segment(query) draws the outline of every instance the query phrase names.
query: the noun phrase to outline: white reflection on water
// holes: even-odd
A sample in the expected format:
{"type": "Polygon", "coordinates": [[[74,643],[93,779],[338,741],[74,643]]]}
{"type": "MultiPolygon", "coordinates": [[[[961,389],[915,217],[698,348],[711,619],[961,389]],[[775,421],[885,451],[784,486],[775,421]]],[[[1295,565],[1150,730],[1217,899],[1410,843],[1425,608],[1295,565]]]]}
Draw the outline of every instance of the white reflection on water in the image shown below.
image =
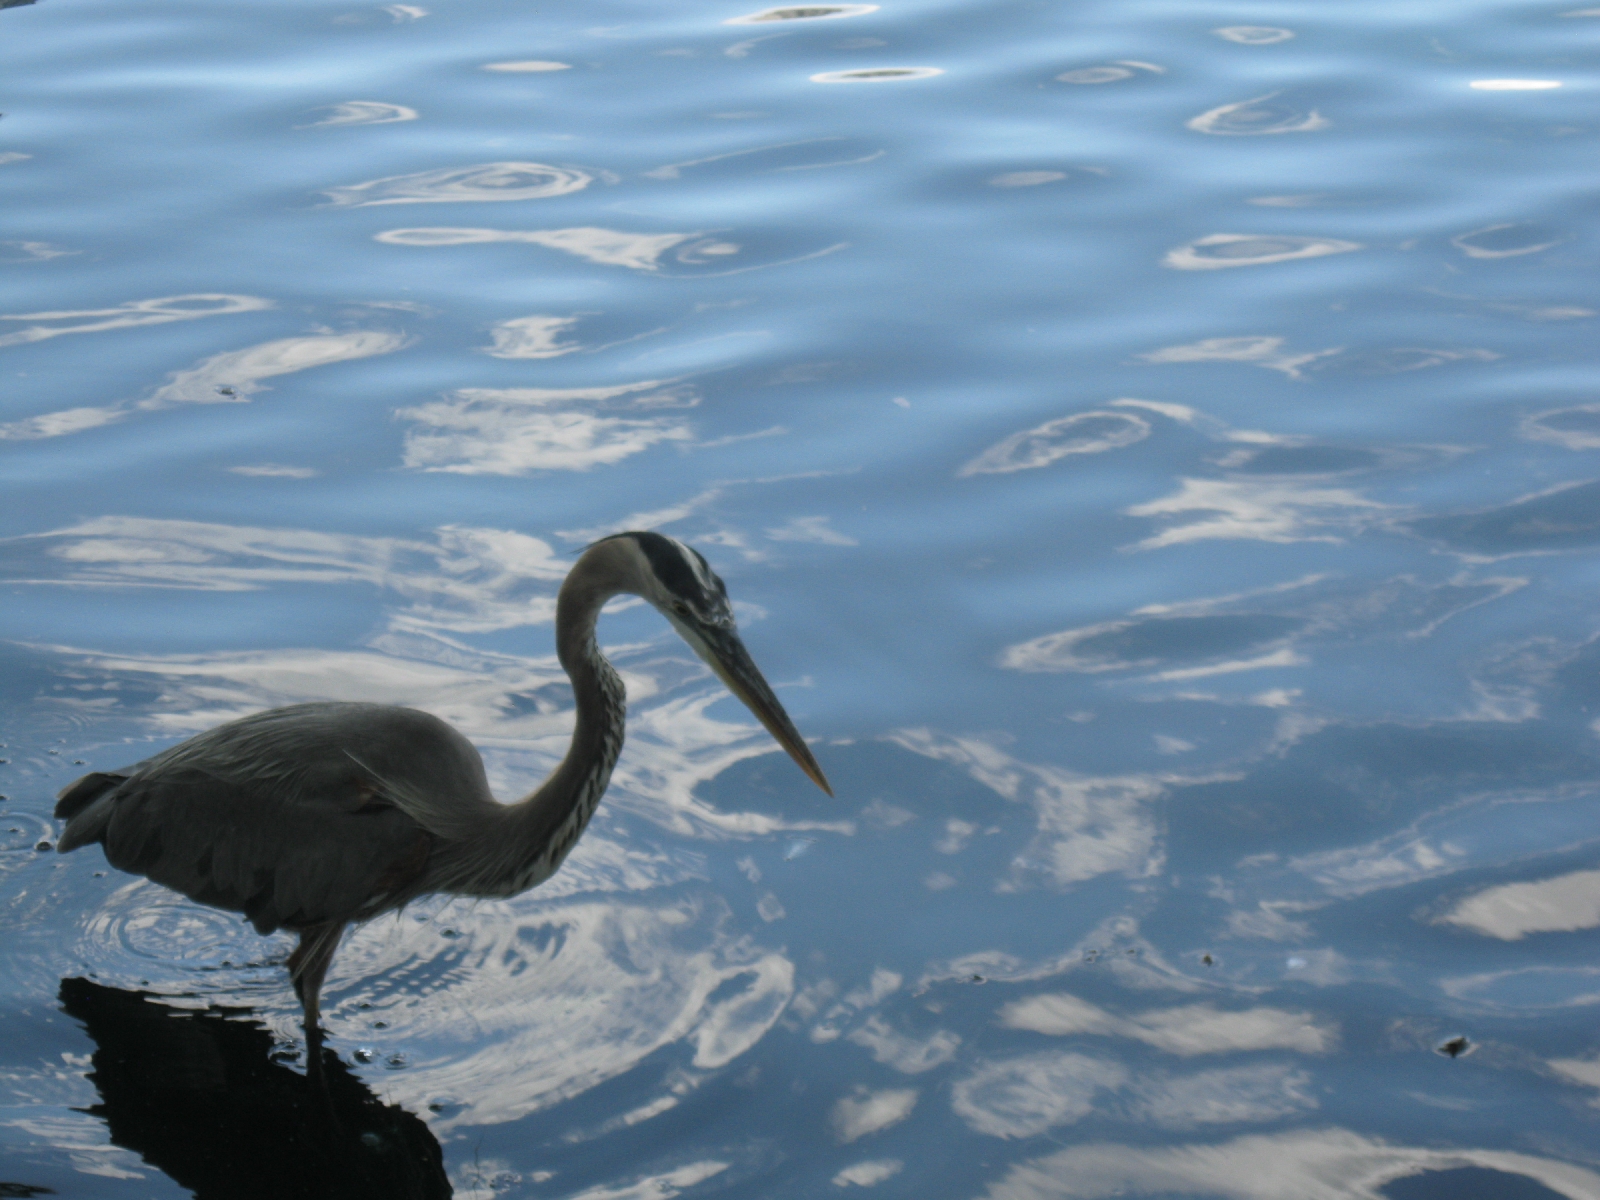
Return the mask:
{"type": "Polygon", "coordinates": [[[417,120],[419,115],[416,110],[402,105],[373,101],[349,101],[328,107],[329,115],[323,119],[297,128],[313,128],[333,126],[382,124],[417,120]]]}
{"type": "Polygon", "coordinates": [[[1142,418],[1127,413],[1089,411],[1054,419],[1031,429],[1010,435],[961,467],[957,476],[966,477],[976,474],[1005,473],[1042,467],[1069,455],[1101,453],[1136,443],[1150,434],[1150,424],[1142,418]]]}
{"type": "Polygon", "coordinates": [[[835,1187],[854,1186],[871,1187],[896,1175],[903,1169],[904,1163],[898,1159],[881,1159],[879,1160],[866,1160],[843,1169],[836,1174],[831,1181],[835,1187]]]}
{"type": "Polygon", "coordinates": [[[1559,237],[1541,239],[1534,228],[1523,223],[1507,222],[1488,226],[1455,236],[1450,243],[1470,258],[1487,259],[1499,259],[1535,253],[1552,248],[1566,240],[1559,237]]]}
{"type": "Polygon", "coordinates": [[[1111,671],[1145,670],[1165,664],[1175,654],[1198,665],[1164,670],[1152,678],[1166,680],[1232,673],[1265,667],[1302,665],[1306,660],[1288,648],[1292,635],[1299,631],[1300,623],[1275,621],[1270,617],[1243,617],[1200,615],[1206,602],[1198,602],[1194,615],[1177,615],[1147,608],[1134,614],[1132,619],[1100,623],[1050,634],[1008,647],[998,660],[1001,667],[1028,672],[1067,672],[1095,674],[1111,671]],[[1192,645],[1198,638],[1203,647],[1192,645]]]}
{"type": "Polygon", "coordinates": [[[1575,872],[1546,880],[1508,884],[1485,889],[1463,899],[1436,921],[1462,927],[1505,940],[1518,940],[1531,933],[1550,932],[1568,932],[1600,926],[1600,870],[1575,872]]]}
{"type": "Polygon", "coordinates": [[[547,72],[571,69],[571,64],[547,60],[521,60],[485,64],[482,69],[490,71],[526,73],[547,72]]]}
{"type": "MultiPolygon", "coordinates": [[[[838,985],[831,979],[819,980],[808,987],[795,998],[792,1011],[802,1020],[812,1020],[825,1005],[829,1005],[822,1017],[813,1024],[808,1034],[810,1040],[819,1045],[837,1040],[843,1027],[865,1010],[877,1006],[901,987],[904,979],[900,974],[877,966],[866,984],[853,989],[835,1003],[830,1003],[838,994],[838,985]]],[[[804,841],[806,850],[816,842],[814,838],[796,838],[790,846],[804,841]]],[[[801,855],[785,853],[785,861],[791,861],[801,855]]]]}
{"type": "MultiPolygon", "coordinates": [[[[1586,1059],[1557,1059],[1549,1060],[1548,1065],[1560,1075],[1578,1084],[1600,1089],[1600,1058],[1586,1059]]],[[[1600,1095],[1590,1100],[1590,1106],[1600,1108],[1600,1095]]]]}
{"type": "Polygon", "coordinates": [[[1217,233],[1169,250],[1161,265],[1180,270],[1205,270],[1267,264],[1333,255],[1363,249],[1362,243],[1324,237],[1217,233]]]}
{"type": "Polygon", "coordinates": [[[1116,1061],[1067,1051],[1047,1051],[984,1063],[952,1088],[952,1108],[975,1131],[1003,1138],[1031,1137],[1057,1126],[1073,1123],[1094,1112],[1169,1128],[1276,1120],[1318,1107],[1309,1093],[1310,1075],[1284,1064],[1260,1064],[1179,1074],[1147,1068],[1135,1076],[1116,1061]],[[1099,1099],[1101,1091],[1126,1094],[1099,1099]]]}
{"type": "Polygon", "coordinates": [[[206,293],[179,295],[127,302],[107,309],[72,310],[0,315],[0,321],[35,322],[24,328],[0,335],[0,346],[36,342],[67,334],[88,333],[190,320],[211,316],[259,311],[274,307],[274,301],[255,296],[206,293]]]}
{"type": "Polygon", "coordinates": [[[1008,800],[1027,800],[1037,813],[1037,835],[1014,863],[1008,878],[996,885],[1000,891],[1017,891],[1039,876],[1059,887],[1115,872],[1136,878],[1158,874],[1164,861],[1150,804],[1163,793],[1168,779],[1149,775],[1089,778],[1053,765],[1025,763],[1014,758],[991,742],[978,737],[952,737],[924,729],[898,731],[889,740],[918,754],[963,767],[977,781],[1008,800]]]}
{"type": "Polygon", "coordinates": [[[315,367],[391,353],[409,344],[405,335],[380,331],[357,331],[345,333],[286,338],[216,355],[185,371],[174,373],[170,381],[137,407],[148,410],[179,403],[208,403],[237,402],[262,388],[257,381],[315,367]]]}
{"type": "MultiPolygon", "coordinates": [[[[596,227],[580,227],[545,230],[500,230],[487,228],[425,227],[389,230],[375,235],[375,240],[390,244],[426,247],[507,242],[535,244],[567,253],[594,263],[652,272],[661,269],[663,256],[676,248],[673,260],[687,267],[706,267],[732,260],[745,249],[740,244],[697,233],[636,234],[596,227]]],[[[698,273],[709,275],[730,275],[817,259],[848,248],[849,242],[841,242],[786,259],[760,262],[698,273]]]]}
{"type": "Polygon", "coordinates": [[[863,1025],[848,1035],[846,1040],[867,1049],[876,1061],[904,1074],[919,1074],[939,1066],[954,1058],[962,1040],[956,1033],[941,1029],[921,1040],[897,1032],[879,1014],[872,1014],[863,1025]]]}
{"type": "Polygon", "coordinates": [[[0,440],[38,440],[68,435],[90,429],[97,428],[121,419],[129,409],[109,407],[83,407],[53,412],[0,425],[0,440]]]}
{"type": "MultiPolygon", "coordinates": [[[[600,1185],[572,1195],[568,1200],[669,1200],[682,1194],[683,1190],[694,1186],[726,1170],[731,1164],[716,1160],[703,1160],[661,1173],[640,1178],[631,1185],[622,1186],[600,1185]]],[[[500,1194],[491,1189],[488,1196],[500,1194]]]]}
{"type": "Polygon", "coordinates": [[[1319,359],[1340,353],[1342,346],[1295,354],[1286,349],[1287,338],[1271,336],[1213,337],[1189,344],[1165,347],[1139,356],[1143,361],[1155,364],[1199,362],[1242,362],[1285,373],[1290,378],[1302,378],[1300,368],[1319,359]]]}
{"type": "Polygon", "coordinates": [[[1069,1052],[1047,1051],[983,1064],[952,1087],[952,1108],[974,1131],[1002,1138],[1029,1137],[1059,1125],[1075,1122],[1093,1111],[1095,1096],[1102,1089],[1118,1089],[1130,1078],[1126,1069],[1114,1061],[1069,1052]]]}
{"type": "Polygon", "coordinates": [[[0,425],[0,440],[36,440],[70,434],[120,421],[135,412],[159,410],[178,404],[244,403],[252,393],[264,390],[259,380],[315,367],[391,353],[409,344],[404,335],[375,331],[287,338],[213,356],[187,370],[173,373],[169,382],[135,405],[114,405],[63,410],[0,425]]]}
{"type": "Polygon", "coordinates": [[[836,1138],[846,1144],[904,1121],[915,1107],[919,1094],[916,1089],[888,1089],[872,1091],[860,1086],[850,1094],[837,1101],[830,1112],[830,1122],[836,1138]]]}
{"type": "Polygon", "coordinates": [[[1277,1120],[1318,1108],[1318,1103],[1310,1093],[1312,1080],[1308,1073],[1279,1063],[1214,1069],[1179,1075],[1157,1072],[1142,1076],[1132,1090],[1136,1096],[1128,1108],[1129,1118],[1167,1128],[1186,1128],[1214,1124],[1258,1123],[1277,1120]]]}
{"type": "Polygon", "coordinates": [[[1216,135],[1266,135],[1317,131],[1327,127],[1332,123],[1316,111],[1302,112],[1284,104],[1269,104],[1282,92],[1274,91],[1258,97],[1217,107],[1195,117],[1186,123],[1189,130],[1216,135]]]}
{"type": "Polygon", "coordinates": [[[658,379],[606,388],[564,389],[461,389],[444,400],[397,410],[396,415],[419,426],[407,431],[403,461],[408,467],[465,474],[517,475],[542,470],[582,471],[598,465],[611,465],[662,442],[687,442],[693,435],[687,420],[676,412],[649,416],[650,410],[687,408],[699,403],[697,398],[658,379]],[[613,415],[606,407],[627,409],[627,415],[613,415]]]}
{"type": "MultiPolygon", "coordinates": [[[[0,1118],[0,1129],[14,1130],[26,1140],[22,1144],[32,1147],[48,1146],[65,1152],[65,1158],[75,1174],[118,1180],[146,1180],[148,1164],[135,1152],[119,1145],[110,1144],[110,1132],[103,1120],[84,1109],[57,1114],[34,1106],[38,1103],[29,1095],[29,1108],[16,1110],[26,1113],[31,1109],[41,1114],[0,1118]]],[[[35,1195],[46,1194],[41,1188],[35,1195]]]]}
{"type": "Polygon", "coordinates": [[[1525,418],[1519,428],[1519,434],[1526,439],[1552,443],[1573,450],[1600,449],[1600,403],[1544,411],[1525,418]]]}
{"type": "Polygon", "coordinates": [[[584,171],[529,162],[498,162],[458,168],[451,168],[380,178],[357,184],[324,190],[334,206],[370,206],[414,203],[512,201],[554,197],[585,189],[594,178],[584,171]]]}
{"type": "Polygon", "coordinates": [[[503,242],[518,242],[539,245],[565,252],[595,263],[651,271],[659,269],[661,256],[671,249],[695,238],[697,234],[634,234],[594,227],[522,231],[479,228],[432,227],[390,230],[375,235],[375,240],[390,244],[426,247],[503,242]]]}
{"type": "Polygon", "coordinates": [[[1533,1178],[1571,1200],[1591,1200],[1600,1195],[1600,1175],[1581,1167],[1516,1152],[1473,1149],[1437,1149],[1399,1145],[1339,1128],[1243,1136],[1224,1143],[1155,1147],[1101,1143],[1077,1146],[1016,1165],[985,1191],[986,1200],[1095,1200],[1134,1193],[1218,1196],[1236,1200],[1383,1200],[1383,1185],[1421,1172],[1476,1167],[1533,1178]]]}
{"type": "Polygon", "coordinates": [[[0,541],[16,562],[6,573],[11,581],[72,586],[138,586],[217,591],[254,590],[284,583],[377,584],[411,603],[390,613],[391,628],[481,632],[546,622],[554,617],[554,586],[568,567],[544,541],[513,531],[447,526],[436,531],[432,541],[364,537],[306,530],[262,528],[108,515],[56,530],[0,541]]]}
{"type": "Polygon", "coordinates": [[[576,324],[579,318],[534,315],[498,322],[492,330],[493,346],[486,352],[495,357],[513,359],[540,359],[558,357],[582,349],[581,343],[560,340],[576,324]]]}
{"type": "Polygon", "coordinates": [[[1223,27],[1212,30],[1214,34],[1229,41],[1247,45],[1270,45],[1295,38],[1294,31],[1277,27],[1243,25],[1223,27]]]}
{"type": "Polygon", "coordinates": [[[541,359],[559,357],[576,352],[593,353],[654,336],[666,332],[667,326],[650,329],[606,343],[588,344],[566,338],[583,317],[590,313],[564,317],[537,315],[511,319],[495,324],[491,330],[493,345],[483,351],[494,357],[510,359],[541,359]]]}
{"type": "Polygon", "coordinates": [[[0,245],[16,250],[18,255],[1,257],[0,261],[11,262],[26,262],[47,261],[51,259],[78,254],[82,251],[70,250],[45,242],[31,241],[3,241],[0,245]]]}
{"type": "Polygon", "coordinates": [[[1300,486],[1277,480],[1179,478],[1179,491],[1167,497],[1125,508],[1127,515],[1163,519],[1170,522],[1165,530],[1137,543],[1137,549],[1150,550],[1184,543],[1217,539],[1243,539],[1282,543],[1305,541],[1338,542],[1373,523],[1389,507],[1350,489],[1300,486]]]}
{"type": "Polygon", "coordinates": [[[764,531],[766,537],[774,541],[787,542],[797,542],[841,546],[859,546],[858,540],[833,529],[827,516],[794,517],[782,527],[769,528],[764,531]]]}
{"type": "Polygon", "coordinates": [[[1121,1018],[1069,993],[1047,993],[1008,1003],[999,1012],[999,1024],[1008,1028],[1025,1029],[1056,1036],[1089,1034],[1133,1039],[1167,1052],[1183,1056],[1267,1049],[1286,1049],[1311,1054],[1330,1052],[1338,1042],[1338,1026],[1319,1020],[1310,1012],[1260,1007],[1239,1011],[1223,1011],[1204,1004],[1149,1011],[1121,1018]]]}
{"type": "Polygon", "coordinates": [[[438,959],[435,928],[378,921],[358,929],[340,951],[326,993],[332,1033],[377,1015],[390,1026],[381,1036],[415,1047],[412,1067],[384,1080],[394,1101],[417,1113],[442,1094],[464,1106],[438,1122],[443,1127],[505,1122],[556,1103],[631,1068],[663,1046],[683,1040],[693,1046],[692,1065],[700,1071],[722,1068],[758,1042],[781,1014],[793,991],[793,968],[788,959],[733,933],[730,915],[719,897],[703,894],[662,899],[574,900],[552,905],[540,890],[503,903],[480,904],[460,920],[464,930],[460,951],[438,959]],[[409,945],[395,946],[398,932],[409,945]]]}
{"type": "Polygon", "coordinates": [[[228,468],[228,472],[247,477],[304,479],[316,477],[319,473],[316,469],[283,464],[261,463],[262,464],[241,465],[228,468]]]}

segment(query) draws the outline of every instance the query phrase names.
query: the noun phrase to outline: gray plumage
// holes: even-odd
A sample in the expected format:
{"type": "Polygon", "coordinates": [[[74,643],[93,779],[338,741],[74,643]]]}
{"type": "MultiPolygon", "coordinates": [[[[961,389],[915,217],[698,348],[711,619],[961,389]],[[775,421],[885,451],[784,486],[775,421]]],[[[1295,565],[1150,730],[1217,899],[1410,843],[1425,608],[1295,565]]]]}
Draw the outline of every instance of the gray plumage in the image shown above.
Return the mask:
{"type": "Polygon", "coordinates": [[[344,928],[434,892],[487,897],[516,895],[551,876],[572,849],[599,803],[622,746],[626,695],[621,679],[599,651],[594,630],[601,607],[617,593],[638,594],[654,605],[817,784],[831,793],[823,773],[740,642],[724,586],[697,551],[661,534],[633,532],[602,539],[582,554],[559,591],[556,622],[557,653],[572,682],[576,713],[573,742],[560,766],[539,789],[515,804],[502,805],[491,794],[480,754],[465,737],[437,717],[409,708],[363,703],[308,703],[261,712],[210,730],[131,767],[86,775],[60,792],[55,816],[68,822],[57,846],[62,853],[100,842],[110,863],[213,906],[242,912],[261,934],[287,929],[301,936],[288,968],[304,1009],[311,1071],[320,1071],[319,991],[344,928]]]}

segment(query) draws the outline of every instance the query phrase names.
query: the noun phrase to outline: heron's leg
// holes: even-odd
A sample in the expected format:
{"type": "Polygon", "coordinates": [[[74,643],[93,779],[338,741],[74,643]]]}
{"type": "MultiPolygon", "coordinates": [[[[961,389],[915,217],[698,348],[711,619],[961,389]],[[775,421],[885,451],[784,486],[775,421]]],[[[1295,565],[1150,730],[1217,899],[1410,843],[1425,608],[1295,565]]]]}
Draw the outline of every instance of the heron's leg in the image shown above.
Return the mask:
{"type": "Polygon", "coordinates": [[[287,963],[295,990],[302,1004],[307,1045],[307,1078],[322,1078],[322,1032],[320,1028],[320,991],[329,965],[343,933],[344,922],[329,922],[302,930],[298,947],[291,955],[287,963]]]}

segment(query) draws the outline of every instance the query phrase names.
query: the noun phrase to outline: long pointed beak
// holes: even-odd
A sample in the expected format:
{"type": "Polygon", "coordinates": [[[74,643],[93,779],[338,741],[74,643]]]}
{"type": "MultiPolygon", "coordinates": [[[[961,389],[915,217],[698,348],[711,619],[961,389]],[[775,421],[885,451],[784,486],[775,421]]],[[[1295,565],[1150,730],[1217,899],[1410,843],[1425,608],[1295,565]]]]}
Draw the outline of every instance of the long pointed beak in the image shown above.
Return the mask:
{"type": "Polygon", "coordinates": [[[813,782],[831,797],[833,792],[814,756],[751,658],[735,631],[687,627],[674,620],[689,643],[735,696],[746,705],[778,743],[813,782]]]}

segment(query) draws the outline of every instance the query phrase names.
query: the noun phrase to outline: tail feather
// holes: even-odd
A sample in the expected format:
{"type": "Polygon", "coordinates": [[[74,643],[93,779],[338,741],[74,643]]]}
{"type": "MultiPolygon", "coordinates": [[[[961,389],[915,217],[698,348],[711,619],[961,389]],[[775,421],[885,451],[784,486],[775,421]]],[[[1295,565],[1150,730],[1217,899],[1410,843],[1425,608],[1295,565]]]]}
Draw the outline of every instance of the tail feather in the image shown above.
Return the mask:
{"type": "Polygon", "coordinates": [[[66,819],[68,823],[57,846],[58,851],[65,853],[87,844],[103,840],[111,813],[113,792],[128,778],[122,775],[92,772],[71,783],[60,792],[54,814],[59,819],[66,819]]]}
{"type": "Polygon", "coordinates": [[[61,790],[58,794],[54,815],[58,819],[70,819],[74,817],[105,792],[125,782],[127,775],[92,772],[81,777],[61,790]]]}

